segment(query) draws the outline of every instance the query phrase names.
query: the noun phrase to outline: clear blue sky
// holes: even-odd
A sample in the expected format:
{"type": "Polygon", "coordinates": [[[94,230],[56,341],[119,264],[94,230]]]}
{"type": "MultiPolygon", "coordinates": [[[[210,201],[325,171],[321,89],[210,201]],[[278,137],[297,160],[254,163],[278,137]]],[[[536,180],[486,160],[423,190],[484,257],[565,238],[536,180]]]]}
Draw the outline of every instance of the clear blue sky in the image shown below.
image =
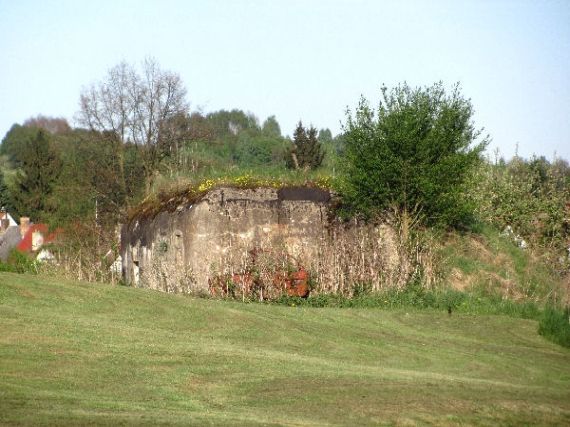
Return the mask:
{"type": "Polygon", "coordinates": [[[570,0],[552,1],[308,1],[125,1],[52,1],[0,0],[0,137],[14,124],[38,114],[67,117],[72,122],[82,87],[104,77],[106,70],[122,60],[137,64],[147,56],[154,56],[163,68],[179,73],[186,85],[192,108],[205,111],[238,108],[255,113],[262,120],[274,113],[285,134],[291,134],[298,119],[339,132],[346,108],[355,107],[361,94],[376,103],[381,84],[394,85],[405,80],[412,86],[429,85],[441,79],[448,87],[458,80],[476,108],[475,122],[494,138],[490,151],[497,146],[504,156],[512,156],[518,143],[520,156],[544,155],[551,159],[554,152],[570,161],[570,0]]]}

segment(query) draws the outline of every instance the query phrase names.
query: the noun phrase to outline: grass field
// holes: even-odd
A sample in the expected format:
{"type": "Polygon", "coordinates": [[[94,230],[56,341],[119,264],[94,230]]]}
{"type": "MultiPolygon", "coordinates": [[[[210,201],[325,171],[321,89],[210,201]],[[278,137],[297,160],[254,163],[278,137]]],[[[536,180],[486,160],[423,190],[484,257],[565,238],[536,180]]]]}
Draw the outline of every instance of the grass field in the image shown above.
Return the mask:
{"type": "Polygon", "coordinates": [[[215,425],[570,425],[570,350],[554,345],[537,334],[537,322],[501,316],[479,316],[444,312],[365,309],[317,309],[197,299],[123,287],[69,283],[41,277],[1,273],[0,278],[0,424],[55,425],[154,425],[158,424],[215,425]]]}

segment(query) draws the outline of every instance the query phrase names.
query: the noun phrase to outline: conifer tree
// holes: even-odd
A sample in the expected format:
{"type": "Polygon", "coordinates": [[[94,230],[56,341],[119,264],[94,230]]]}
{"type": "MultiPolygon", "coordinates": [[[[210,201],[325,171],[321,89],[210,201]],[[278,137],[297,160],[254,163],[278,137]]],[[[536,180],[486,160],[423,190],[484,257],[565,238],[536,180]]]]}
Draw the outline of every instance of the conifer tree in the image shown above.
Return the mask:
{"type": "Polygon", "coordinates": [[[48,201],[60,171],[61,165],[60,160],[50,143],[45,131],[40,130],[35,138],[29,141],[26,145],[22,153],[21,158],[22,165],[16,177],[16,191],[14,195],[14,201],[16,209],[20,215],[28,215],[32,217],[36,220],[44,220],[49,209],[48,201]]]}
{"type": "Polygon", "coordinates": [[[324,151],[317,137],[318,132],[317,129],[312,126],[307,130],[303,126],[300,120],[294,132],[292,146],[288,155],[287,162],[288,167],[298,169],[316,169],[321,165],[324,157],[324,151]]]}

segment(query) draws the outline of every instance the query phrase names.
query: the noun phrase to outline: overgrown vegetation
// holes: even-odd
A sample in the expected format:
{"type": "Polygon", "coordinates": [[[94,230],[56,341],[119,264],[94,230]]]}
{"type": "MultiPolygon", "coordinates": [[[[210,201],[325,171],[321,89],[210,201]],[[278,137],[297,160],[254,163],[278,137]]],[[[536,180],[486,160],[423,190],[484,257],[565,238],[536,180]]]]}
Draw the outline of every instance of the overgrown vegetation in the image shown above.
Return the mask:
{"type": "Polygon", "coordinates": [[[190,178],[182,178],[166,182],[155,192],[151,193],[140,203],[131,209],[128,215],[128,221],[137,218],[151,218],[162,211],[173,212],[180,204],[195,204],[211,190],[221,187],[228,187],[246,189],[250,189],[263,187],[277,189],[286,187],[303,186],[325,189],[330,189],[332,185],[330,178],[316,173],[311,174],[285,173],[279,175],[265,174],[259,174],[253,175],[246,173],[244,174],[225,174],[221,176],[206,179],[194,180],[190,178]]]}
{"type": "Polygon", "coordinates": [[[516,156],[508,162],[497,155],[493,161],[489,159],[478,168],[472,178],[472,189],[471,196],[475,203],[475,215],[483,222],[491,224],[503,231],[509,225],[515,234],[526,240],[534,252],[562,276],[568,274],[570,265],[570,183],[570,168],[566,160],[557,158],[550,162],[543,157],[534,157],[528,160],[516,156]]]}
{"type": "Polygon", "coordinates": [[[481,225],[477,231],[463,234],[450,234],[445,238],[446,243],[441,249],[441,256],[445,261],[445,276],[449,284],[457,289],[468,291],[476,291],[485,293],[498,294],[505,298],[519,301],[524,300],[534,301],[541,304],[552,300],[561,305],[565,303],[566,294],[564,284],[557,272],[544,262],[540,255],[530,250],[521,248],[506,234],[502,233],[495,227],[488,225],[481,225]]]}

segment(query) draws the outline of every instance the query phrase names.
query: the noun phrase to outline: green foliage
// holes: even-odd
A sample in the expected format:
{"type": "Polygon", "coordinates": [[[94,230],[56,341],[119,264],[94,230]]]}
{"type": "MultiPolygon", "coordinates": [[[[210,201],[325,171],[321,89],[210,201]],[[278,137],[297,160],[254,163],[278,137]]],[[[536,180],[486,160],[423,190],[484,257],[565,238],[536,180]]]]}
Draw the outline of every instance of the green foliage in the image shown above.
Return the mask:
{"type": "Polygon", "coordinates": [[[532,302],[518,302],[506,299],[496,295],[487,295],[463,292],[451,289],[443,290],[427,290],[419,286],[410,285],[402,290],[395,289],[377,293],[356,293],[351,297],[335,294],[326,294],[312,295],[307,298],[290,297],[285,295],[274,301],[275,304],[302,306],[319,308],[326,307],[349,308],[365,308],[435,310],[446,312],[451,309],[452,313],[507,315],[515,318],[536,319],[540,317],[541,310],[537,304],[532,302]]]}
{"type": "Polygon", "coordinates": [[[13,202],[12,193],[9,188],[5,180],[4,171],[0,169],[0,208],[4,208],[6,211],[11,212],[13,211],[13,202]]]}
{"type": "Polygon", "coordinates": [[[29,146],[37,137],[40,129],[36,127],[22,126],[18,124],[14,124],[3,139],[0,148],[0,154],[6,155],[13,164],[18,167],[22,164],[24,158],[27,154],[26,152],[29,146]]]}
{"type": "Polygon", "coordinates": [[[336,171],[340,169],[344,160],[344,135],[340,134],[331,138],[332,133],[327,129],[322,129],[319,133],[318,139],[322,144],[325,154],[322,165],[322,168],[328,171],[332,176],[336,176],[336,171]]]}
{"type": "Polygon", "coordinates": [[[1,149],[17,168],[6,187],[2,187],[2,178],[0,178],[0,197],[9,201],[2,204],[9,209],[14,208],[13,215],[29,215],[34,222],[43,221],[60,226],[97,215],[97,221],[101,224],[114,224],[124,210],[125,204],[137,200],[143,196],[144,182],[141,178],[144,173],[143,153],[148,147],[128,143],[122,144],[114,133],[89,131],[75,129],[52,134],[40,129],[14,125],[5,138],[1,149]]]}
{"type": "Polygon", "coordinates": [[[135,144],[126,144],[123,146],[124,154],[124,172],[125,188],[127,199],[127,201],[137,201],[144,196],[144,186],[141,177],[143,173],[142,156],[141,152],[143,148],[135,144]]]}
{"type": "Polygon", "coordinates": [[[348,113],[344,131],[345,150],[342,165],[342,193],[346,211],[352,214],[356,213],[369,217],[381,213],[390,206],[405,212],[420,212],[428,225],[459,226],[470,222],[473,207],[466,195],[466,179],[480,161],[480,156],[486,141],[474,145],[480,134],[472,123],[473,108],[470,102],[462,96],[459,86],[455,86],[450,94],[445,93],[442,83],[430,87],[412,89],[406,83],[390,90],[382,87],[382,99],[377,112],[373,111],[366,100],[362,98],[354,116],[348,113]]]}
{"type": "Polygon", "coordinates": [[[45,218],[48,211],[54,210],[57,206],[50,206],[48,201],[60,172],[61,166],[60,160],[58,155],[54,149],[45,131],[40,130],[34,138],[25,142],[19,155],[19,160],[21,163],[21,168],[16,177],[16,192],[13,194],[15,207],[20,215],[28,215],[37,220],[41,220],[45,218]]]}
{"type": "Polygon", "coordinates": [[[222,138],[230,136],[235,136],[244,130],[259,129],[258,120],[253,114],[244,112],[238,109],[234,109],[230,111],[221,110],[207,114],[206,118],[210,126],[214,133],[214,138],[222,138]]]}
{"type": "Polygon", "coordinates": [[[185,118],[187,124],[178,126],[185,129],[185,139],[178,144],[179,148],[163,158],[159,170],[164,178],[185,176],[194,178],[198,177],[209,178],[221,174],[241,174],[252,171],[263,172],[267,169],[285,171],[285,165],[283,160],[288,147],[288,141],[281,135],[281,131],[278,123],[274,116],[268,117],[260,128],[257,118],[253,115],[236,109],[231,111],[222,110],[203,115],[199,113],[195,113],[185,118]]]}
{"type": "MultiPolygon", "coordinates": [[[[95,214],[99,223],[114,223],[125,205],[127,192],[123,160],[125,156],[125,146],[110,134],[75,130],[56,140],[59,146],[61,154],[61,171],[50,199],[57,208],[50,217],[52,223],[62,225],[83,218],[95,219],[95,214]]],[[[142,171],[138,176],[138,186],[142,187],[140,178],[142,171]]]]}
{"type": "Polygon", "coordinates": [[[319,130],[318,135],[318,141],[322,143],[324,145],[332,145],[334,140],[331,130],[327,128],[319,130]]]}
{"type": "Polygon", "coordinates": [[[24,273],[33,274],[37,274],[38,271],[36,263],[34,260],[24,253],[21,252],[16,249],[10,251],[6,262],[0,262],[0,271],[5,272],[10,272],[22,274],[24,273]]]}
{"type": "Polygon", "coordinates": [[[548,306],[544,310],[540,319],[538,332],[546,338],[560,345],[570,348],[570,308],[566,307],[564,310],[550,306],[548,306]]]}
{"type": "Polygon", "coordinates": [[[267,118],[264,122],[261,130],[264,135],[274,138],[281,138],[282,136],[280,126],[274,115],[267,118]]]}
{"type": "MultiPolygon", "coordinates": [[[[66,176],[57,185],[57,195],[52,198],[68,206],[61,215],[57,215],[57,221],[64,221],[74,216],[83,216],[95,211],[93,201],[109,201],[115,206],[134,203],[148,196],[158,188],[170,186],[182,178],[191,179],[194,183],[219,177],[241,176],[246,174],[274,178],[287,174],[284,160],[290,146],[290,140],[282,136],[279,124],[274,116],[268,117],[261,126],[254,115],[238,109],[216,111],[205,114],[198,112],[190,114],[183,112],[172,115],[161,122],[159,137],[153,147],[128,142],[128,133],[120,132],[123,127],[119,126],[116,136],[106,132],[92,133],[98,138],[108,140],[118,139],[123,142],[115,151],[118,169],[113,172],[117,177],[117,184],[106,185],[107,179],[100,180],[101,186],[113,191],[115,198],[101,192],[101,188],[95,188],[87,172],[75,182],[64,166],[62,175],[66,176]],[[65,192],[67,182],[85,196],[76,197],[73,191],[65,192]],[[146,177],[145,186],[141,184],[141,176],[146,177]]],[[[88,170],[84,165],[83,154],[75,153],[75,148],[71,147],[74,152],[65,155],[64,163],[88,170]]],[[[316,147],[317,133],[313,128],[307,136],[309,143],[305,148],[316,147]]],[[[329,144],[334,139],[330,130],[322,130],[322,136],[329,144]]],[[[109,76],[122,73],[122,65],[111,70],[109,76]]],[[[93,100],[85,92],[82,99],[88,104],[93,100]]],[[[323,151],[316,156],[316,163],[322,162],[323,151]]],[[[107,162],[104,152],[100,153],[104,166],[107,162]]],[[[65,142],[63,151],[70,150],[69,145],[65,142]]],[[[109,172],[116,166],[109,162],[109,172]]],[[[309,161],[302,160],[303,167],[309,161]]],[[[96,152],[89,148],[91,155],[96,152]]],[[[81,111],[84,116],[88,111],[81,111]]],[[[300,150],[307,153],[311,150],[300,150]]]]}
{"type": "MultiPolygon", "coordinates": [[[[550,256],[553,263],[557,263],[557,258],[565,253],[565,246],[570,236],[570,211],[566,205],[570,197],[570,168],[567,162],[559,159],[549,163],[544,157],[527,160],[516,157],[508,162],[498,159],[493,163],[489,161],[484,163],[473,177],[471,196],[476,206],[476,214],[480,220],[493,224],[502,230],[508,225],[512,227],[515,233],[521,234],[532,246],[555,250],[550,256]]],[[[559,266],[560,270],[565,266],[559,266]]]]}
{"type": "Polygon", "coordinates": [[[291,147],[286,159],[287,166],[290,168],[307,170],[311,169],[315,169],[321,166],[325,155],[322,144],[319,141],[317,137],[317,129],[311,126],[309,129],[304,128],[300,120],[295,130],[291,147]]]}
{"type": "Polygon", "coordinates": [[[259,167],[282,163],[283,155],[285,148],[283,139],[279,137],[278,138],[262,135],[253,135],[244,133],[239,135],[235,155],[235,159],[239,166],[244,167],[259,167]]]}

